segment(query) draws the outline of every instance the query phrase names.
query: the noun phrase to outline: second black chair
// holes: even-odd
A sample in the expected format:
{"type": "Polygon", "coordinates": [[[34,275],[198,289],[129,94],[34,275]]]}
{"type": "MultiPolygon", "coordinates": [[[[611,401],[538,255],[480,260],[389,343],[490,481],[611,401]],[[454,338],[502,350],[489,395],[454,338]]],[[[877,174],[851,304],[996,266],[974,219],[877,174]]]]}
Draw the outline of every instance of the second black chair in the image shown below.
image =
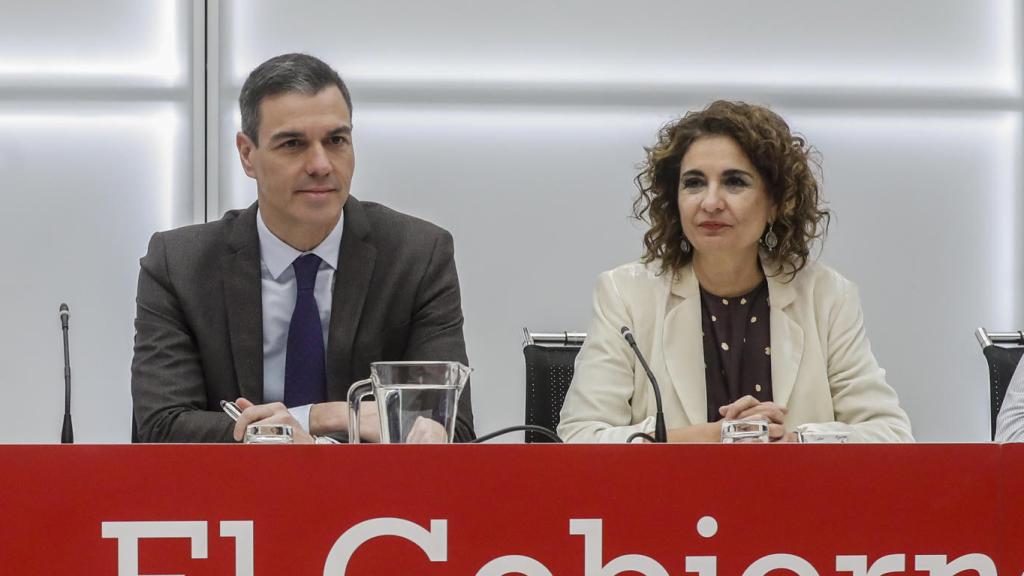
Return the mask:
{"type": "MultiPolygon", "coordinates": [[[[556,430],[560,419],[560,411],[574,374],[574,362],[585,338],[586,333],[531,333],[524,328],[525,340],[523,350],[526,366],[526,404],[525,423],[542,426],[551,430],[556,430]]],[[[527,443],[552,442],[539,433],[527,432],[525,438],[527,443]]]]}
{"type": "Polygon", "coordinates": [[[988,332],[983,328],[977,328],[976,336],[981,346],[989,368],[989,374],[991,434],[993,440],[995,437],[997,417],[1010,382],[1024,352],[1024,331],[1002,333],[988,332]],[[997,346],[996,344],[1007,344],[1011,347],[997,346]]]}

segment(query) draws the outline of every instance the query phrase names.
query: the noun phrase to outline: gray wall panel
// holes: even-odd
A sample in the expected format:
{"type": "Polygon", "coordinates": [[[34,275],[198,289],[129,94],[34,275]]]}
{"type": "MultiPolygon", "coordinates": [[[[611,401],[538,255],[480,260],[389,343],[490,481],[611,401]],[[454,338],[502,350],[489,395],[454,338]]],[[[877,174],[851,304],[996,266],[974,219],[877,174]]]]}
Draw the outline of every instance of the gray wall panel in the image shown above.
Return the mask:
{"type": "MultiPolygon", "coordinates": [[[[357,155],[354,193],[433,220],[455,232],[481,432],[520,422],[524,395],[520,327],[542,330],[583,329],[588,324],[590,293],[598,272],[639,255],[641,230],[628,219],[636,163],[663,121],[720,96],[772,104],[823,152],[826,195],[837,216],[822,258],[860,285],[871,342],[923,440],[984,440],[988,435],[986,369],[970,332],[978,325],[1007,330],[1024,326],[1020,256],[1021,28],[1018,2],[935,0],[841,2],[728,0],[723,2],[669,1],[480,2],[465,0],[371,2],[211,0],[220,21],[210,33],[217,46],[211,124],[218,156],[210,170],[209,216],[250,203],[256,196],[233,151],[237,92],[247,70],[265,58],[284,51],[309,51],[327,59],[346,76],[354,93],[357,155]]],[[[0,31],[0,167],[5,191],[0,246],[6,269],[0,278],[1,388],[18,409],[0,442],[48,442],[58,438],[62,393],[57,303],[71,303],[77,429],[81,441],[127,441],[129,369],[137,262],[152,231],[201,219],[193,191],[191,46],[193,2],[102,0],[79,6],[50,0],[28,4],[5,2],[0,31]]]]}
{"type": "MultiPolygon", "coordinates": [[[[224,2],[224,20],[223,107],[230,110],[246,72],[265,58],[284,51],[310,51],[332,62],[349,81],[355,100],[357,166],[354,193],[434,220],[454,231],[463,288],[471,359],[477,370],[475,404],[481,432],[521,422],[524,397],[519,327],[526,325],[538,330],[584,329],[588,325],[590,293],[597,273],[639,255],[641,230],[628,220],[636,163],[664,120],[720,97],[772,104],[823,151],[825,193],[837,215],[822,258],[860,285],[871,341],[923,440],[982,440],[987,438],[987,372],[971,333],[976,326],[1016,327],[1023,321],[1014,301],[1022,286],[1016,260],[1020,151],[1020,8],[1014,2],[754,2],[558,2],[487,3],[449,0],[435,3],[307,2],[297,11],[266,2],[224,2]]],[[[240,172],[232,149],[223,147],[220,210],[249,203],[255,196],[254,187],[240,172]]],[[[237,120],[220,137],[230,142],[237,120]]]]}

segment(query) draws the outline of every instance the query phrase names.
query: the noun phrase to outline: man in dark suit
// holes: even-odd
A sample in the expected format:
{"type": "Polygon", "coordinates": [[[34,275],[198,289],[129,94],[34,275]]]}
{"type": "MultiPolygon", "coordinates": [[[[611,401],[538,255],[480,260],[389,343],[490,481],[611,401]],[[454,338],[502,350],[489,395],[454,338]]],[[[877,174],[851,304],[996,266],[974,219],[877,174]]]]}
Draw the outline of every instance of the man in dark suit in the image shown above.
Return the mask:
{"type": "MultiPolygon", "coordinates": [[[[240,439],[246,423],[290,423],[298,441],[312,441],[312,435],[343,434],[348,430],[346,395],[351,382],[368,376],[370,362],[394,360],[448,360],[466,363],[461,302],[451,234],[430,223],[348,195],[354,163],[350,94],[338,74],[321,60],[303,54],[288,54],[270,59],[252,71],[240,94],[243,125],[235,140],[244,171],[257,181],[258,201],[247,209],[228,212],[221,220],[155,234],[142,261],[138,287],[135,348],[132,370],[132,393],[139,440],[151,442],[222,442],[240,439]],[[220,410],[220,400],[237,400],[244,411],[237,425],[220,410]]],[[[469,386],[459,401],[456,440],[474,438],[469,386]]],[[[366,439],[375,440],[377,427],[374,415],[360,426],[366,439]]]]}

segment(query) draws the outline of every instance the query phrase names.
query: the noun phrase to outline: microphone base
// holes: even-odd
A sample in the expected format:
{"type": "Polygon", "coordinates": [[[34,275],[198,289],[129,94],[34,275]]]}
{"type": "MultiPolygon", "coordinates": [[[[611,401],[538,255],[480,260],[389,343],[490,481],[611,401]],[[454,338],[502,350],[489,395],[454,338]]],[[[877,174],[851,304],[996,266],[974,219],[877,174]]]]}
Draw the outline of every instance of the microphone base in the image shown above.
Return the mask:
{"type": "Polygon", "coordinates": [[[663,412],[658,412],[656,415],[654,438],[656,443],[667,443],[667,431],[663,412]]]}
{"type": "Polygon", "coordinates": [[[70,414],[64,414],[61,436],[61,444],[74,444],[74,439],[73,428],[71,416],[70,414]]]}

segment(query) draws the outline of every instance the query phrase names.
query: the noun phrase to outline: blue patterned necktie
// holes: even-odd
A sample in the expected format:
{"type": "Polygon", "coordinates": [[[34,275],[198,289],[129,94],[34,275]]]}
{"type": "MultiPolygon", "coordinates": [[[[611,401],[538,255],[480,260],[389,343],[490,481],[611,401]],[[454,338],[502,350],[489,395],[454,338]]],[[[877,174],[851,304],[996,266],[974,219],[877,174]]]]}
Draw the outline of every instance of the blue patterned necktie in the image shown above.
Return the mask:
{"type": "Polygon", "coordinates": [[[297,288],[296,301],[288,332],[285,373],[284,404],[289,407],[325,402],[326,396],[325,349],[320,316],[314,293],[316,277],[321,260],[316,254],[306,254],[296,258],[292,265],[295,273],[297,288]]]}

